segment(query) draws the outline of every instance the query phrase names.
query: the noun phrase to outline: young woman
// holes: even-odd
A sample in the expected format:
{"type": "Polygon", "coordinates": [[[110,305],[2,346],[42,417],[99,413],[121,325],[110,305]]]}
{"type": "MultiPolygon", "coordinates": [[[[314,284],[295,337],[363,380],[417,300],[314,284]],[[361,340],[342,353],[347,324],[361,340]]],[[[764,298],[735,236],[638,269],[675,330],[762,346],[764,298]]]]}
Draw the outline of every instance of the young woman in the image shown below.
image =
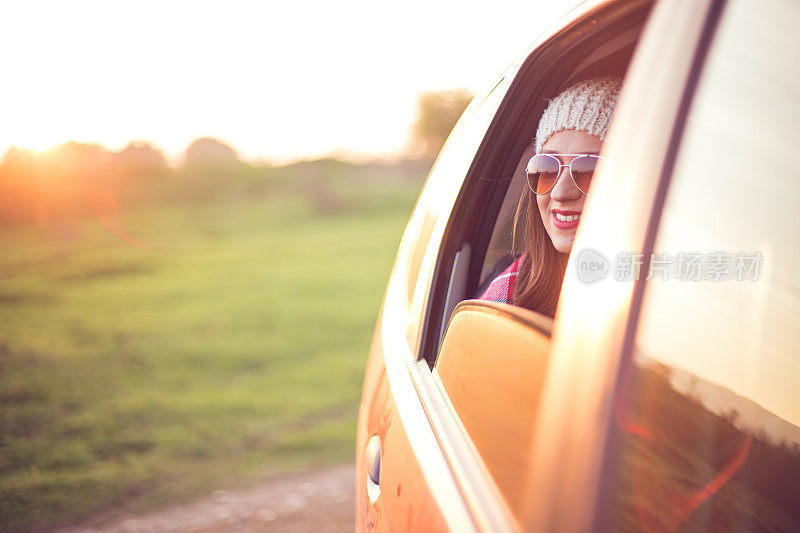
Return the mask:
{"type": "Polygon", "coordinates": [[[513,235],[514,249],[523,252],[513,263],[494,279],[479,298],[518,305],[550,316],[554,314],[568,256],[571,249],[593,173],[619,93],[621,79],[605,77],[585,80],[571,86],[551,101],[540,120],[535,138],[536,154],[528,163],[526,171],[528,183],[520,199],[516,214],[514,228],[520,221],[524,228],[523,235],[513,235]]]}

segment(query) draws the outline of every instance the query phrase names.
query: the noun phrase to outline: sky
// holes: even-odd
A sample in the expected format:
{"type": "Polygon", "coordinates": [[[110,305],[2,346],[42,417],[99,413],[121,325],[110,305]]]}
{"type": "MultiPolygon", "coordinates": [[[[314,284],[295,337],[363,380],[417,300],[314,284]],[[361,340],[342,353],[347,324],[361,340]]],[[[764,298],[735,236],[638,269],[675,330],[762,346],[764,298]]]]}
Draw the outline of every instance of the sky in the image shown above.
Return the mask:
{"type": "Polygon", "coordinates": [[[176,162],[189,142],[200,136],[216,137],[233,146],[244,158],[254,161],[281,162],[324,156],[359,158],[390,157],[406,150],[419,92],[464,87],[476,93],[489,85],[511,61],[519,57],[537,37],[577,4],[577,0],[547,0],[476,2],[259,1],[44,1],[4,2],[0,8],[0,47],[3,51],[0,98],[0,155],[12,145],[41,151],[69,140],[98,143],[119,150],[132,140],[152,141],[176,162]]]}

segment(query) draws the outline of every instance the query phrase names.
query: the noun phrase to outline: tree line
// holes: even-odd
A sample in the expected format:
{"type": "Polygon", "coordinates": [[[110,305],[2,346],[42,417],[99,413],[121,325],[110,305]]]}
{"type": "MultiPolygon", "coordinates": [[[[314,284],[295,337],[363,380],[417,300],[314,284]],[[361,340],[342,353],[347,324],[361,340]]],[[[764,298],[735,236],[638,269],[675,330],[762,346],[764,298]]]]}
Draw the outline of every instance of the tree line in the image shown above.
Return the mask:
{"type": "MultiPolygon", "coordinates": [[[[15,147],[9,148],[0,162],[0,225],[35,222],[43,224],[81,214],[99,197],[122,194],[131,189],[150,187],[176,171],[170,168],[162,151],[149,142],[132,142],[120,151],[114,152],[100,145],[70,141],[40,153],[15,147]]],[[[199,137],[186,148],[182,164],[177,171],[216,170],[228,169],[243,164],[234,149],[217,139],[199,137]]]]}
{"type": "MultiPolygon", "coordinates": [[[[180,166],[170,167],[162,151],[151,143],[142,141],[132,142],[116,153],[100,145],[70,141],[40,153],[15,147],[9,148],[0,161],[0,225],[36,223],[46,225],[91,212],[98,205],[108,206],[122,199],[128,204],[160,198],[193,199],[212,195],[236,176],[254,179],[268,175],[268,167],[257,167],[243,162],[233,147],[217,139],[205,137],[194,140],[186,149],[180,166]]],[[[423,93],[418,97],[417,116],[410,132],[409,159],[432,160],[438,153],[457,120],[473,96],[467,91],[459,89],[423,93]]]]}

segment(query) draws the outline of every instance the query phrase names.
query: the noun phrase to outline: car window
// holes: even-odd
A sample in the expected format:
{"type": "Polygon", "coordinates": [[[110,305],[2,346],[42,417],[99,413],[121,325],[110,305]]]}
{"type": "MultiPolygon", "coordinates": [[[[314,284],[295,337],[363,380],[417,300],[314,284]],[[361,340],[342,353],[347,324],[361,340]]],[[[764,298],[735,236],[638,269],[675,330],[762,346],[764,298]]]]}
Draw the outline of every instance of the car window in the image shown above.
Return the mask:
{"type": "Polygon", "coordinates": [[[427,299],[434,264],[441,240],[441,235],[446,218],[439,216],[443,213],[448,213],[458,191],[458,185],[468,170],[474,154],[481,142],[504,93],[500,78],[482,95],[477,96],[465,111],[448,138],[431,171],[403,236],[395,268],[402,269],[403,274],[400,278],[403,286],[399,288],[397,300],[390,300],[401,304],[399,309],[404,320],[396,322],[402,325],[404,334],[412,353],[416,347],[424,305],[427,299]]]}
{"type": "Polygon", "coordinates": [[[800,530],[800,284],[795,276],[800,270],[800,228],[796,216],[800,193],[796,169],[796,148],[800,142],[800,42],[796,29],[800,23],[800,4],[786,0],[757,3],[739,0],[726,5],[689,112],[655,244],[644,295],[631,368],[623,376],[615,419],[621,435],[621,459],[610,478],[616,485],[612,521],[618,530],[800,530]]]}
{"type": "MultiPolygon", "coordinates": [[[[473,297],[480,297],[493,279],[503,271],[521,253],[517,242],[516,249],[513,243],[515,215],[523,190],[526,185],[525,169],[528,161],[535,152],[535,146],[531,145],[524,153],[511,176],[497,178],[510,180],[509,184],[495,223],[487,250],[481,269],[478,287],[473,297]]],[[[518,231],[523,231],[522,225],[518,223],[518,231]]]]}
{"type": "MultiPolygon", "coordinates": [[[[538,125],[549,101],[577,83],[596,77],[622,78],[641,30],[645,12],[639,12],[639,20],[626,19],[622,32],[612,25],[578,50],[562,51],[556,66],[532,53],[510,87],[509,92],[463,190],[460,203],[451,215],[451,230],[447,235],[450,254],[441,254],[443,263],[449,261],[453,268],[438,279],[433,290],[447,286],[445,305],[450,303],[457,271],[462,253],[472,253],[465,300],[452,308],[443,305],[446,325],[432,365],[433,376],[471,456],[478,459],[488,478],[482,478],[480,483],[493,487],[514,520],[521,524],[530,501],[523,487],[533,467],[531,449],[545,379],[550,362],[552,317],[522,306],[506,306],[507,299],[488,297],[476,302],[491,282],[524,251],[513,246],[527,246],[519,232],[514,244],[514,217],[527,186],[526,169],[536,149],[534,141],[538,125]],[[591,68],[591,78],[584,78],[587,66],[591,68]],[[611,46],[603,45],[607,39],[614,40],[611,46]],[[541,68],[532,68],[541,60],[541,68]],[[621,32],[626,39],[616,39],[621,32]]],[[[527,220],[523,219],[516,224],[524,232],[527,220]]],[[[532,216],[541,217],[537,208],[532,216]]]]}

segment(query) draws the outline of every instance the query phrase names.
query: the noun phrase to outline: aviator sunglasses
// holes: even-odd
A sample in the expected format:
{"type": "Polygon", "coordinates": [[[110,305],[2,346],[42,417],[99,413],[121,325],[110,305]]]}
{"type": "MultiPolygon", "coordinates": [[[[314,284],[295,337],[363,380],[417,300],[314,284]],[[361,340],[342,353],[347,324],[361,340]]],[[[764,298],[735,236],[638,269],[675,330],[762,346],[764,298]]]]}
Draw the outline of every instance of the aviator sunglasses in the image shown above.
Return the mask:
{"type": "Polygon", "coordinates": [[[528,163],[526,171],[528,185],[533,192],[538,195],[547,194],[555,185],[563,167],[568,167],[570,176],[577,188],[584,194],[588,194],[589,186],[600,156],[588,154],[539,154],[532,157],[528,163]],[[565,156],[576,156],[567,164],[562,164],[559,158],[565,156]]]}

